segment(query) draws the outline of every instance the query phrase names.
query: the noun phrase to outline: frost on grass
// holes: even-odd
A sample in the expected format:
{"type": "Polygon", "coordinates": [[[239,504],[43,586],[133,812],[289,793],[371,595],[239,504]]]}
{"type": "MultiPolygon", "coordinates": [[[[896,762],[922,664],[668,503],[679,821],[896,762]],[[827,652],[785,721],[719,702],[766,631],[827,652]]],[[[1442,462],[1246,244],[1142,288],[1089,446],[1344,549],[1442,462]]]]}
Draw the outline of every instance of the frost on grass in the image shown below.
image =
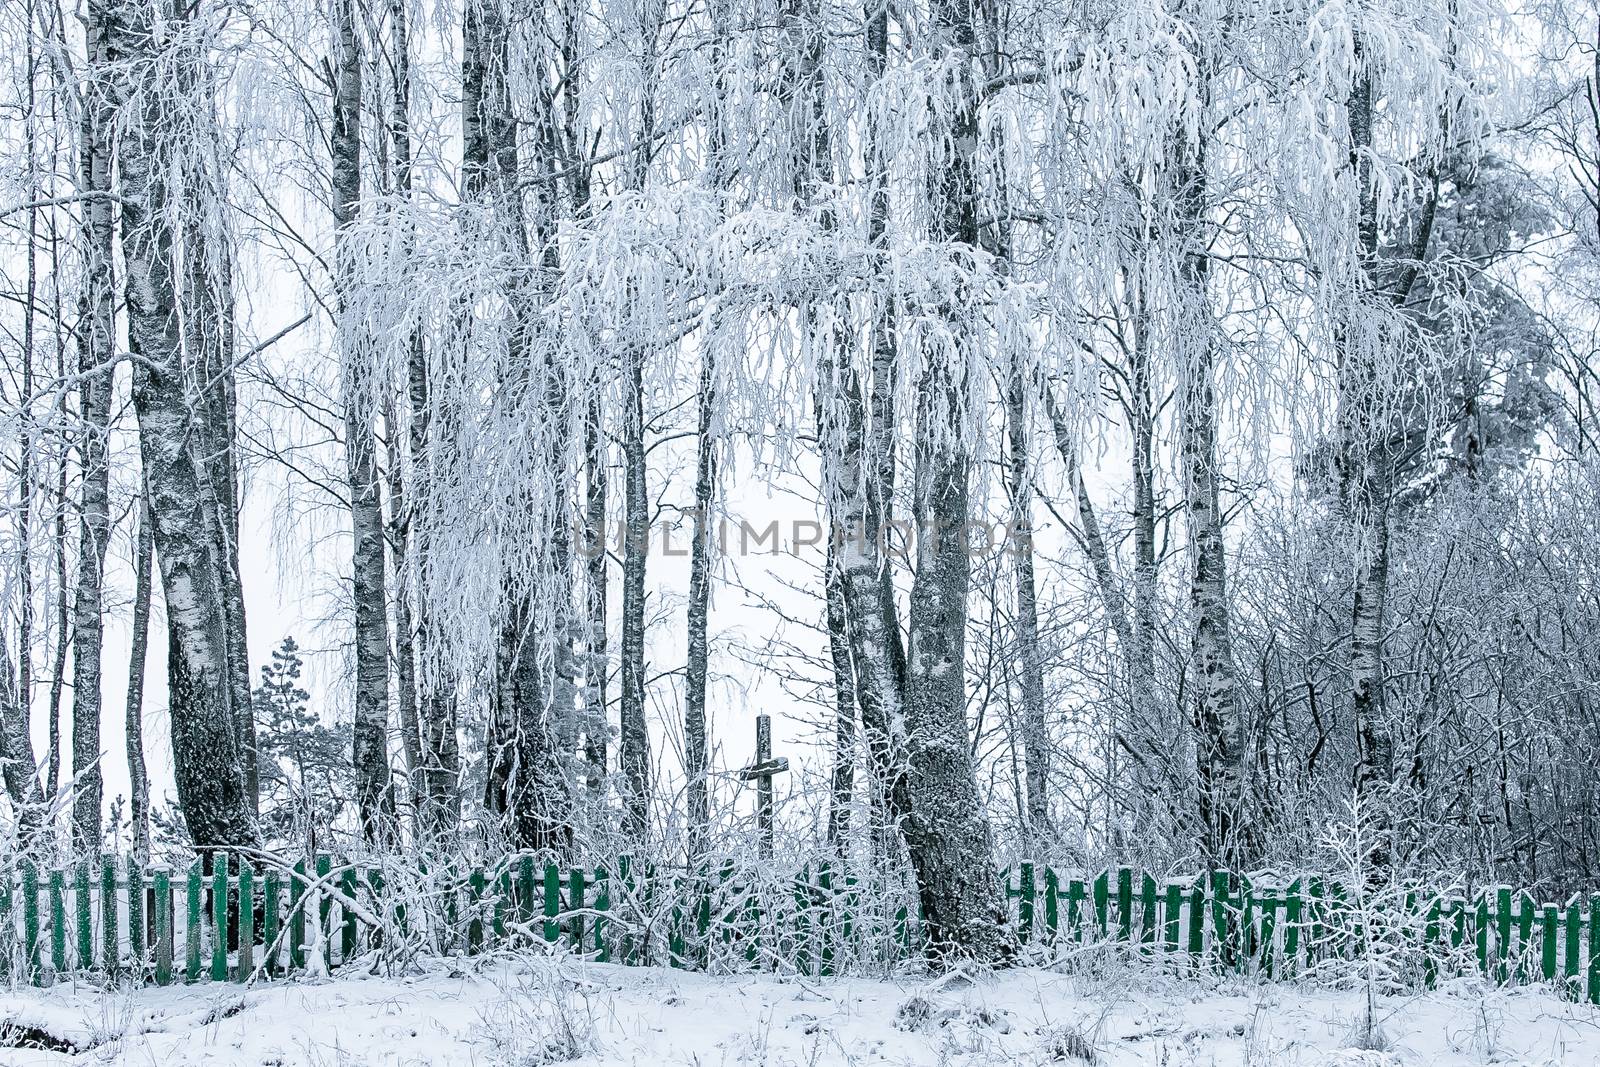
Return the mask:
{"type": "Polygon", "coordinates": [[[594,986],[565,972],[559,964],[540,962],[529,969],[494,979],[498,994],[480,1009],[480,1038],[496,1051],[496,1061],[508,1067],[538,1067],[575,1061],[600,1052],[594,986]]]}
{"type": "Polygon", "coordinates": [[[1473,1036],[1482,1005],[1459,989],[1381,1001],[1390,1050],[1351,1048],[1351,1022],[1364,1016],[1364,992],[1283,986],[1267,994],[1247,982],[1215,980],[1113,983],[1024,968],[978,977],[954,989],[908,987],[902,981],[853,978],[796,981],[773,975],[719,977],[658,968],[621,968],[565,959],[501,959],[401,978],[345,975],[316,983],[264,982],[239,999],[202,985],[108,991],[75,984],[0,992],[0,1018],[12,1024],[0,1046],[3,1067],[47,1067],[83,1063],[173,1067],[577,1067],[1083,1067],[1481,1067],[1488,1064],[1591,1066],[1600,1043],[1600,1012],[1529,989],[1495,1003],[1496,1034],[1489,1042],[1473,1036]]]}

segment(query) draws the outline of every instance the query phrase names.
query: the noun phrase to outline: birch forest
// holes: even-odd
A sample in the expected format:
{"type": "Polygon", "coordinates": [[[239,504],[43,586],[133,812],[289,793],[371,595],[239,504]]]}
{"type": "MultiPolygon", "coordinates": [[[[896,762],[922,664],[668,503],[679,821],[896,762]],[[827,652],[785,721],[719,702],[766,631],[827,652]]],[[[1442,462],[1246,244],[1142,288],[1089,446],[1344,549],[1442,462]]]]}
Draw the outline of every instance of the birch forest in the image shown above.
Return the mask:
{"type": "Polygon", "coordinates": [[[911,887],[931,953],[1004,963],[1013,951],[1000,868],[1019,861],[1171,871],[1300,871],[1321,862],[1329,823],[1359,817],[1372,870],[1529,886],[1559,900],[1600,880],[1600,10],[1573,0],[1004,0],[3,0],[0,42],[0,853],[46,857],[367,854],[433,864],[534,850],[592,864],[631,854],[671,868],[832,863],[911,887]]]}

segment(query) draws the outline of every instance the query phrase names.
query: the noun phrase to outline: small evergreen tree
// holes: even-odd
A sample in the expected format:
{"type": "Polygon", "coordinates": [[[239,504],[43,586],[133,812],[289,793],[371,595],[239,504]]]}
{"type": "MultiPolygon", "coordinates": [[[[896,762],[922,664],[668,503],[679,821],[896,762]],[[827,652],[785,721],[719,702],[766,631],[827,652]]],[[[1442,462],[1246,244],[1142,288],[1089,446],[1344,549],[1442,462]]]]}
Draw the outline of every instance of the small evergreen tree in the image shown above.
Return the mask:
{"type": "Polygon", "coordinates": [[[263,836],[271,843],[312,854],[327,845],[326,836],[349,802],[353,788],[348,731],[324,724],[310,708],[310,695],[298,684],[304,664],[295,640],[287,636],[261,669],[261,683],[253,693],[262,788],[261,821],[263,836]]]}

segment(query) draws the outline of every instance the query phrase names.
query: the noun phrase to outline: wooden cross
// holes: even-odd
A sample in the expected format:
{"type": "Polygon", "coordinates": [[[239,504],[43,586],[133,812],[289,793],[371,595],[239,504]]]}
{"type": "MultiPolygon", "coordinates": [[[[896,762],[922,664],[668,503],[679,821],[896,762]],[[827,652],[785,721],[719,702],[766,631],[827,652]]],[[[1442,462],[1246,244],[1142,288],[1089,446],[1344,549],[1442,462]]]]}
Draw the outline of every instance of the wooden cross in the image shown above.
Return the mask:
{"type": "Polygon", "coordinates": [[[773,778],[776,774],[788,772],[789,762],[785,757],[773,758],[771,752],[771,739],[770,716],[761,713],[757,717],[757,748],[755,762],[741,771],[742,781],[757,781],[758,798],[757,813],[761,855],[770,859],[774,848],[774,815],[773,778]]]}

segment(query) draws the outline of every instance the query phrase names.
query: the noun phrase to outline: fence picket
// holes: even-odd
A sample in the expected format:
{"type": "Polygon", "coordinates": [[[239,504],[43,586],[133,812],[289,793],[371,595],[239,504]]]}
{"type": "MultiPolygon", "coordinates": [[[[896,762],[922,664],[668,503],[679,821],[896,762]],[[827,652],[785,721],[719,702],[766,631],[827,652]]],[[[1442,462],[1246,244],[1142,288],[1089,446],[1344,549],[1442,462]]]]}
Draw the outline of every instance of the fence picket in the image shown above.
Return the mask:
{"type": "Polygon", "coordinates": [[[1157,920],[1157,882],[1147,871],[1141,875],[1140,895],[1140,942],[1145,945],[1152,945],[1156,942],[1157,920]]]}
{"type": "Polygon", "coordinates": [[[1546,903],[1542,908],[1540,916],[1541,972],[1543,980],[1552,981],[1556,977],[1558,958],[1558,922],[1556,905],[1546,903]]]}
{"type": "Polygon", "coordinates": [[[1109,884],[1109,872],[1103,870],[1093,881],[1093,904],[1098,937],[1103,940],[1108,936],[1109,928],[1108,914],[1109,884]]]}
{"type": "Polygon", "coordinates": [[[340,954],[341,962],[350,962],[357,954],[358,935],[357,916],[352,905],[357,896],[357,870],[353,867],[349,867],[340,874],[340,906],[341,914],[340,935],[340,954]]]}
{"type": "Polygon", "coordinates": [[[332,904],[332,894],[329,890],[329,876],[332,870],[331,857],[325,854],[316,856],[315,867],[316,878],[319,884],[318,893],[317,925],[315,931],[315,941],[320,944],[323,958],[322,965],[324,969],[331,966],[332,945],[331,940],[332,929],[330,923],[332,904]]]}
{"type": "Polygon", "coordinates": [[[1179,944],[1183,888],[1180,883],[1168,881],[1164,890],[1164,906],[1162,938],[1163,948],[1170,953],[1176,953],[1179,944]]]}
{"type": "Polygon", "coordinates": [[[1589,923],[1587,992],[1590,1003],[1600,1004],[1600,893],[1590,895],[1589,901],[1589,923]]]}
{"type": "Polygon", "coordinates": [[[186,873],[185,948],[185,980],[188,984],[198,982],[200,975],[201,927],[202,918],[201,887],[201,867],[198,859],[192,862],[186,873]]]}
{"type": "Polygon", "coordinates": [[[486,873],[480,869],[474,869],[468,875],[468,919],[465,939],[467,955],[474,955],[482,951],[483,943],[483,903],[487,882],[486,873]]]}
{"type": "Polygon", "coordinates": [[[1224,967],[1230,961],[1232,950],[1230,931],[1230,888],[1228,872],[1214,871],[1211,878],[1211,901],[1213,940],[1213,954],[1224,967]]]}
{"type": "Polygon", "coordinates": [[[83,860],[76,865],[74,873],[74,910],[76,922],[77,968],[83,971],[89,971],[94,967],[92,908],[90,885],[91,881],[88,860],[83,860]]]}
{"type": "Polygon", "coordinates": [[[595,950],[599,962],[609,962],[611,958],[607,933],[607,920],[604,916],[610,912],[609,877],[608,872],[604,866],[596,868],[594,879],[595,891],[595,908],[597,915],[592,926],[595,950]]]}
{"type": "Polygon", "coordinates": [[[32,981],[38,982],[40,978],[38,893],[38,871],[32,860],[25,860],[22,865],[23,894],[24,952],[25,965],[32,981]]]}
{"type": "Polygon", "coordinates": [[[280,912],[281,874],[276,866],[267,868],[263,882],[263,950],[262,969],[265,976],[272,977],[277,969],[279,942],[282,933],[280,912]]]}
{"type": "Polygon", "coordinates": [[[1081,878],[1074,877],[1069,881],[1068,892],[1068,928],[1073,939],[1080,942],[1086,939],[1087,935],[1085,928],[1087,924],[1084,914],[1084,905],[1088,898],[1088,887],[1081,878]]]}
{"type": "Polygon", "coordinates": [[[1018,865],[1018,889],[1019,893],[1018,914],[1018,935],[1023,945],[1032,942],[1035,916],[1035,874],[1033,862],[1024,862],[1018,865]]]}
{"type": "Polygon", "coordinates": [[[1125,943],[1130,941],[1132,936],[1133,887],[1132,870],[1125,866],[1117,870],[1117,939],[1125,943]]]}
{"type": "Polygon", "coordinates": [[[1059,875],[1055,869],[1051,867],[1045,870],[1045,921],[1049,939],[1053,944],[1059,932],[1059,875]]]}
{"type": "MultiPolygon", "coordinates": [[[[758,967],[791,965],[802,975],[834,976],[877,951],[891,960],[915,953],[908,905],[889,910],[858,913],[869,885],[825,859],[802,867],[778,897],[778,912],[762,912],[763,882],[746,885],[729,861],[717,870],[633,873],[627,860],[617,866],[627,897],[614,901],[608,869],[565,868],[544,854],[530,883],[534,854],[519,854],[444,885],[446,930],[426,930],[431,943],[477,954],[489,945],[489,908],[499,939],[516,938],[540,921],[538,939],[607,961],[712,969],[733,952],[758,967]],[[468,896],[465,928],[457,908],[463,893],[468,896]],[[519,918],[531,906],[536,919],[519,918]]],[[[1345,885],[1311,876],[1262,886],[1226,870],[1161,884],[1147,872],[1122,866],[1067,880],[1065,928],[1078,940],[1101,938],[1214,965],[1282,980],[1318,958],[1355,958],[1365,943],[1345,885]]],[[[353,962],[373,936],[356,902],[365,891],[384,909],[380,871],[342,866],[331,881],[332,857],[316,856],[316,877],[307,879],[305,859],[288,871],[217,855],[207,873],[199,860],[186,870],[183,980],[200,980],[201,952],[208,953],[207,977],[217,983],[304,969],[306,946],[321,943],[328,967],[353,962]],[[308,941],[304,926],[308,917],[319,926],[308,941]]],[[[48,973],[132,973],[171,983],[179,929],[169,869],[106,856],[94,878],[87,862],[51,871],[43,888],[37,868],[22,862],[19,883],[0,884],[0,937],[13,936],[20,916],[23,958],[35,981],[48,973]],[[49,959],[41,969],[39,909],[49,905],[49,959]]],[[[1498,885],[1468,898],[1431,894],[1418,885],[1393,906],[1405,914],[1404,945],[1420,960],[1408,980],[1436,989],[1456,951],[1467,947],[1489,978],[1506,982],[1545,980],[1600,1004],[1600,893],[1543,904],[1529,892],[1498,885]]],[[[1030,862],[1019,863],[1007,896],[1016,900],[1015,927],[1022,945],[1061,935],[1061,873],[1030,862]]]]}
{"type": "Polygon", "coordinates": [[[237,893],[237,955],[236,972],[240,982],[248,981],[255,969],[254,958],[254,871],[242,856],[239,861],[237,893]]]}
{"type": "Polygon", "coordinates": [[[215,982],[227,981],[229,928],[228,915],[228,856],[219,852],[213,858],[212,888],[212,952],[210,978],[215,982]]]}
{"type": "Polygon", "coordinates": [[[303,858],[295,862],[289,886],[289,920],[290,957],[289,968],[294,971],[303,970],[305,966],[306,888],[306,863],[303,858]]]}
{"type": "Polygon", "coordinates": [[[819,937],[820,947],[820,975],[824,977],[831,976],[834,972],[834,926],[832,880],[831,870],[828,862],[824,861],[819,864],[817,883],[821,913],[819,937]]]}
{"type": "MultiPolygon", "coordinates": [[[[569,908],[574,912],[580,912],[585,906],[586,882],[584,871],[575,868],[569,874],[569,908]]],[[[569,920],[570,930],[570,941],[573,951],[579,953],[584,952],[584,938],[585,928],[584,919],[581,914],[573,914],[569,920]]]]}
{"type": "Polygon", "coordinates": [[[1198,966],[1204,949],[1204,933],[1205,891],[1204,876],[1198,876],[1190,887],[1187,935],[1187,946],[1192,966],[1198,966]]]}
{"type": "MultiPolygon", "coordinates": [[[[558,917],[561,911],[560,886],[561,879],[559,870],[555,862],[546,862],[543,872],[543,896],[542,911],[544,918],[542,929],[542,936],[547,943],[554,944],[560,939],[560,925],[558,917]]],[[[526,857],[527,869],[531,873],[532,857],[526,857]]]]}
{"type": "Polygon", "coordinates": [[[51,956],[52,970],[59,976],[67,971],[65,946],[66,936],[66,922],[64,892],[64,872],[57,869],[50,872],[49,883],[49,897],[51,956]]]}
{"type": "Polygon", "coordinates": [[[1299,953],[1303,915],[1302,880],[1297,878],[1289,884],[1285,892],[1283,947],[1282,957],[1283,965],[1281,973],[1285,976],[1292,975],[1297,967],[1297,957],[1299,953]]]}
{"type": "Polygon", "coordinates": [[[154,867],[153,876],[154,881],[155,959],[155,979],[158,985],[170,984],[172,977],[173,955],[173,924],[170,873],[165,865],[154,867]]]}
{"type": "Polygon", "coordinates": [[[126,864],[128,893],[128,925],[130,953],[134,972],[142,974],[145,966],[145,938],[146,928],[144,875],[135,857],[129,857],[126,864]]]}
{"type": "Polygon", "coordinates": [[[1258,902],[1260,917],[1260,933],[1258,941],[1257,965],[1264,976],[1271,979],[1274,975],[1274,950],[1276,927],[1276,912],[1281,904],[1275,891],[1267,890],[1262,893],[1258,902]]]}

